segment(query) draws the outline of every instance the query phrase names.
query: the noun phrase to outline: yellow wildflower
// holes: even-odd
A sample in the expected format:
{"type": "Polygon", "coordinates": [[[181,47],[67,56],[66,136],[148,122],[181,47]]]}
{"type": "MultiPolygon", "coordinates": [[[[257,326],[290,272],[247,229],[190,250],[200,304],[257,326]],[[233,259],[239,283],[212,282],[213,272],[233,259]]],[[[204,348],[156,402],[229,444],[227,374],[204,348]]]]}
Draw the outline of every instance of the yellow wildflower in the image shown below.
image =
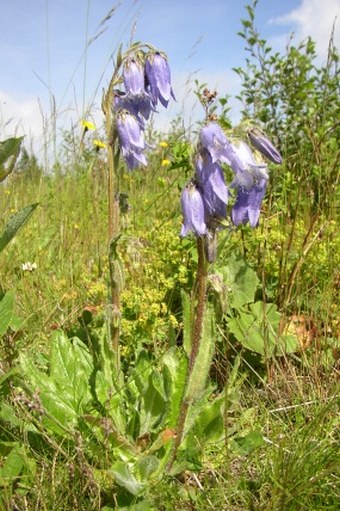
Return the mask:
{"type": "Polygon", "coordinates": [[[169,162],[171,161],[167,159],[163,159],[161,163],[161,166],[164,167],[169,166],[171,162],[169,162]]]}
{"type": "Polygon", "coordinates": [[[84,131],[90,130],[94,130],[96,129],[95,125],[91,122],[90,121],[82,120],[81,123],[82,127],[83,125],[84,131]]]}
{"type": "Polygon", "coordinates": [[[168,143],[165,141],[161,141],[160,143],[159,141],[159,146],[163,148],[167,148],[168,147],[168,143]]]}
{"type": "Polygon", "coordinates": [[[100,140],[99,139],[95,139],[93,140],[93,144],[98,150],[101,149],[106,148],[106,144],[100,140]]]}

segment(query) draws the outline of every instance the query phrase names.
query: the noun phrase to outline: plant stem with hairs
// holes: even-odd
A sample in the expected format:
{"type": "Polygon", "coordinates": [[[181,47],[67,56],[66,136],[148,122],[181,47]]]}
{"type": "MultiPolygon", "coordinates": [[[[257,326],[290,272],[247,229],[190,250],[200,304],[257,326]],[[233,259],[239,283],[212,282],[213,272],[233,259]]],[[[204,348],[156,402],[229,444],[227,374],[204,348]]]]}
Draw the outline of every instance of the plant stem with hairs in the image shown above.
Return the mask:
{"type": "Polygon", "coordinates": [[[191,403],[190,392],[188,393],[188,388],[191,383],[191,379],[199,351],[202,336],[203,324],[206,300],[207,274],[207,264],[204,247],[204,237],[197,237],[197,250],[198,254],[197,273],[192,300],[196,301],[193,324],[192,324],[191,347],[188,363],[188,366],[182,400],[180,408],[176,430],[176,436],[174,440],[170,457],[167,467],[168,471],[171,469],[176,458],[177,452],[183,438],[186,418],[191,403]]]}
{"type": "Polygon", "coordinates": [[[115,70],[111,79],[107,90],[103,98],[102,107],[105,117],[105,127],[108,144],[108,172],[107,183],[108,205],[108,231],[109,263],[110,285],[110,304],[111,308],[110,315],[110,331],[112,347],[116,357],[116,365],[118,366],[119,331],[120,315],[120,286],[117,281],[116,276],[117,272],[115,266],[115,262],[119,263],[117,259],[116,244],[120,235],[120,217],[118,187],[118,159],[115,155],[117,138],[115,130],[112,108],[114,97],[114,87],[118,80],[118,73],[121,61],[120,53],[119,52],[115,70]]]}

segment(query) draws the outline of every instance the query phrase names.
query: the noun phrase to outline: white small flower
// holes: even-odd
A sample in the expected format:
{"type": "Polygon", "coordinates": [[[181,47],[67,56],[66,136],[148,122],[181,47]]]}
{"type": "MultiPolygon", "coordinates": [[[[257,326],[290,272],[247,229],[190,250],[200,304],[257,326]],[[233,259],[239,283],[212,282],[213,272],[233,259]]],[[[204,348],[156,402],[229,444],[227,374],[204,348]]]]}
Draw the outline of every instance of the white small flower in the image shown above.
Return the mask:
{"type": "Polygon", "coordinates": [[[27,262],[22,264],[22,271],[25,271],[32,272],[37,269],[37,264],[35,263],[27,262]]]}

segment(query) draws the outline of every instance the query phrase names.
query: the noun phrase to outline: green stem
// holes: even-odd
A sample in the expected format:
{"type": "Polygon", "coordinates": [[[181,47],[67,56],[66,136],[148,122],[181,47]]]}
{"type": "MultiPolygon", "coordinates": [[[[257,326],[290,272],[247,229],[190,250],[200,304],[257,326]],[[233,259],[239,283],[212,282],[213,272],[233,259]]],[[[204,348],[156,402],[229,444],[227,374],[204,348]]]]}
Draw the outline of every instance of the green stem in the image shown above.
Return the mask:
{"type": "Polygon", "coordinates": [[[197,244],[198,259],[196,281],[194,287],[195,291],[193,299],[197,298],[197,302],[194,321],[192,329],[192,340],[187,372],[183,395],[180,407],[176,430],[176,436],[173,442],[172,449],[169,462],[166,469],[171,470],[177,454],[178,449],[182,441],[184,433],[185,423],[190,403],[186,396],[186,390],[188,386],[199,351],[203,325],[206,297],[207,267],[204,248],[204,237],[197,237],[197,244]]]}
{"type": "Polygon", "coordinates": [[[108,144],[108,175],[107,182],[108,204],[108,241],[110,284],[111,313],[110,328],[112,347],[116,357],[116,364],[118,367],[118,362],[120,310],[120,292],[115,282],[114,275],[114,270],[110,247],[114,240],[118,239],[120,232],[120,213],[118,197],[117,182],[117,172],[114,155],[116,140],[114,136],[114,131],[112,109],[114,94],[114,84],[116,80],[117,73],[114,73],[111,81],[103,100],[102,108],[105,116],[105,125],[108,144]]]}

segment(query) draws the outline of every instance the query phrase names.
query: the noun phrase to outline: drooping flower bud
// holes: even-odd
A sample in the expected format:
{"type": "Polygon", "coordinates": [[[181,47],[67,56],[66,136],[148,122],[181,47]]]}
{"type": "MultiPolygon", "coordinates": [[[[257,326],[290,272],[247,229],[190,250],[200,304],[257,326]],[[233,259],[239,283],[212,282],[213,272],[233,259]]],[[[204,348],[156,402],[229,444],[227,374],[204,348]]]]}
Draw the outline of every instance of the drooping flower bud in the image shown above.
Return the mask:
{"type": "Polygon", "coordinates": [[[175,98],[171,84],[171,74],[167,59],[158,52],[155,53],[150,53],[147,57],[145,64],[145,70],[147,85],[147,90],[151,96],[153,105],[156,106],[159,101],[166,109],[171,97],[175,98]]]}
{"type": "Polygon", "coordinates": [[[123,79],[126,91],[128,94],[137,95],[141,94],[145,92],[145,86],[144,69],[142,64],[139,59],[134,57],[130,57],[125,60],[123,68],[123,79]]]}
{"type": "Polygon", "coordinates": [[[269,140],[262,132],[262,131],[257,128],[252,128],[248,130],[248,135],[255,148],[260,152],[272,162],[276,164],[282,164],[282,157],[278,150],[277,150],[269,140]]]}
{"type": "Polygon", "coordinates": [[[205,209],[202,195],[199,189],[193,181],[190,181],[183,190],[181,197],[181,205],[183,217],[183,223],[180,235],[181,237],[185,237],[189,232],[193,232],[197,235],[202,236],[207,234],[207,227],[205,221],[205,209]]]}

